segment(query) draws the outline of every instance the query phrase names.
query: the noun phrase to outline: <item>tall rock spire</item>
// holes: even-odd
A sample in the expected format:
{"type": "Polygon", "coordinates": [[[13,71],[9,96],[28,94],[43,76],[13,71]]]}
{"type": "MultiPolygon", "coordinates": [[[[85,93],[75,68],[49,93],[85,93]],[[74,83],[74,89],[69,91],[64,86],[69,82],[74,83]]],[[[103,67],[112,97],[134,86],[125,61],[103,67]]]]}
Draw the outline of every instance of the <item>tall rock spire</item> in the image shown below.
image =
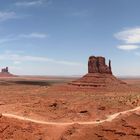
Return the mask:
{"type": "Polygon", "coordinates": [[[111,62],[111,60],[109,60],[109,68],[111,75],[112,73],[111,62]]]}

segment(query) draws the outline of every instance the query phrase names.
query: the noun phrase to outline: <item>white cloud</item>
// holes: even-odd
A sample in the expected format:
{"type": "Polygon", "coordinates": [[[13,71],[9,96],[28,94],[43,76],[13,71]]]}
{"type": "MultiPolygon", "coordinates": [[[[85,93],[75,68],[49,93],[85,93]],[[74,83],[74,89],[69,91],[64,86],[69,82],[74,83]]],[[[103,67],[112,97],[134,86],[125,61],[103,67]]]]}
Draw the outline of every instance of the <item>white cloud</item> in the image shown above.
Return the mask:
{"type": "Polygon", "coordinates": [[[22,34],[18,36],[21,38],[34,38],[43,39],[48,37],[48,35],[43,33],[32,33],[30,34],[22,34]]]}
{"type": "Polygon", "coordinates": [[[0,44],[9,43],[7,42],[16,41],[22,39],[45,39],[50,35],[43,33],[39,33],[35,32],[37,33],[24,34],[14,35],[9,35],[5,37],[4,38],[0,37],[0,44]]]}
{"type": "Polygon", "coordinates": [[[118,49],[125,50],[134,50],[140,48],[140,46],[136,45],[121,45],[117,46],[118,49]]]}
{"type": "Polygon", "coordinates": [[[123,42],[133,44],[140,43],[140,27],[136,27],[138,28],[132,28],[124,30],[115,34],[115,37],[120,40],[125,41],[123,42]]]}
{"type": "Polygon", "coordinates": [[[43,4],[44,0],[31,0],[33,1],[28,1],[16,2],[15,5],[18,6],[30,7],[31,6],[37,6],[43,4]]]}
{"type": "Polygon", "coordinates": [[[10,53],[4,53],[6,54],[1,54],[0,56],[0,60],[6,60],[13,61],[14,64],[25,62],[47,62],[59,64],[73,66],[83,66],[83,64],[78,62],[65,61],[57,60],[51,58],[45,57],[36,56],[22,55],[10,53]]]}
{"type": "Polygon", "coordinates": [[[14,19],[18,17],[17,16],[15,12],[1,12],[0,10],[0,22],[5,21],[10,19],[14,19]]]}

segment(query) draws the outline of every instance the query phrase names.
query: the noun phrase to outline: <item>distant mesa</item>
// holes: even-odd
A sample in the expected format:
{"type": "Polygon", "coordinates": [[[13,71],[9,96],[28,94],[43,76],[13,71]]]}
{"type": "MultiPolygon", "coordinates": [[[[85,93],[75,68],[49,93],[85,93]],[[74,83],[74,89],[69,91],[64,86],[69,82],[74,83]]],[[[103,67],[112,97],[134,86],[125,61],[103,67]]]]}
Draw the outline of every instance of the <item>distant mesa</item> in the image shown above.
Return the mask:
{"type": "Polygon", "coordinates": [[[8,68],[7,66],[5,69],[4,67],[1,71],[1,73],[9,73],[8,68]]]}
{"type": "Polygon", "coordinates": [[[82,87],[110,87],[118,85],[116,86],[118,86],[126,84],[126,83],[118,79],[112,74],[111,61],[112,60],[109,60],[109,64],[107,65],[105,61],[105,57],[100,56],[96,57],[94,56],[90,56],[88,62],[88,73],[81,78],[75,81],[73,81],[70,83],[68,84],[77,86],[82,87]]]}
{"type": "Polygon", "coordinates": [[[15,77],[15,75],[11,74],[9,71],[8,67],[4,68],[2,68],[0,73],[0,77],[15,77]]]}

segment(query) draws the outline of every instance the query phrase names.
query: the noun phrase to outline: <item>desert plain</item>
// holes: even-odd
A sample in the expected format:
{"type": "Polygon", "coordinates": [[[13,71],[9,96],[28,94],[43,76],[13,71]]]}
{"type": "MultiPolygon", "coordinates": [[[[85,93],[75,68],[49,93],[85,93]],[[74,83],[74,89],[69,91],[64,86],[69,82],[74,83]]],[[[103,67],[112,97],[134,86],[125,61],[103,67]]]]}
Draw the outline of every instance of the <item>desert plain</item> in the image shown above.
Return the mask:
{"type": "Polygon", "coordinates": [[[95,87],[95,88],[88,87],[88,88],[83,87],[79,87],[68,84],[66,84],[79,78],[77,77],[65,77],[45,76],[47,77],[39,76],[18,76],[20,77],[2,78],[0,80],[0,125],[0,139],[3,140],[127,140],[140,140],[140,78],[126,78],[120,79],[127,83],[127,87],[121,88],[112,88],[112,85],[109,89],[99,88],[95,87]]]}

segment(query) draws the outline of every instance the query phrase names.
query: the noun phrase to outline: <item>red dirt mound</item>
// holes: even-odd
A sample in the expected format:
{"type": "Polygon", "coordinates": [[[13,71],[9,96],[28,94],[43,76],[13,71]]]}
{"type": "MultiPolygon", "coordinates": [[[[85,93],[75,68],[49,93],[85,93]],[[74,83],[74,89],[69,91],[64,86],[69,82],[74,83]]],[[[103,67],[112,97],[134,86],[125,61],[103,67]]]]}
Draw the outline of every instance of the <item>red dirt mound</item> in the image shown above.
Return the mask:
{"type": "Polygon", "coordinates": [[[122,85],[125,85],[126,83],[118,79],[114,76],[110,74],[106,74],[94,73],[89,73],[87,74],[81,78],[77,80],[72,82],[71,84],[73,85],[82,86],[97,87],[104,87],[111,86],[114,85],[112,86],[120,85],[118,86],[122,85]]]}

